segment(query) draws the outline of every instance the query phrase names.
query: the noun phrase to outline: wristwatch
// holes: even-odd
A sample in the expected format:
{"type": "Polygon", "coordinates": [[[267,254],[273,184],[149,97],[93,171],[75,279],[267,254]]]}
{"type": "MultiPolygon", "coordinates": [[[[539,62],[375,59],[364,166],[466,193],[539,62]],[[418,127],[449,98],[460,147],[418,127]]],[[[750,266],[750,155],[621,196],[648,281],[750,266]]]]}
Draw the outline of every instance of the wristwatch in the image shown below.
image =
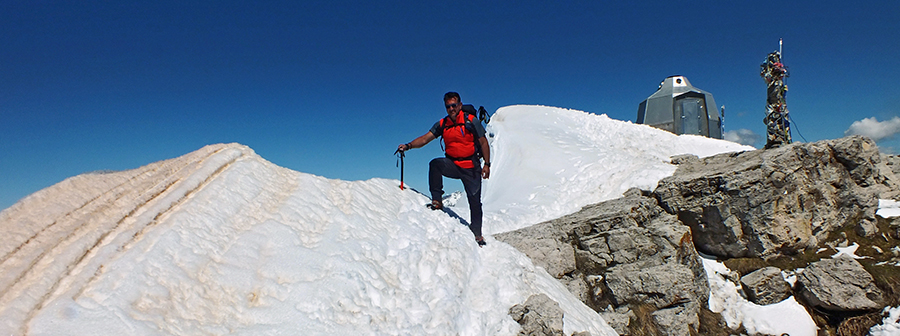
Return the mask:
{"type": "Polygon", "coordinates": [[[490,162],[486,162],[484,165],[488,167],[492,166],[491,165],[491,163],[490,162]]]}

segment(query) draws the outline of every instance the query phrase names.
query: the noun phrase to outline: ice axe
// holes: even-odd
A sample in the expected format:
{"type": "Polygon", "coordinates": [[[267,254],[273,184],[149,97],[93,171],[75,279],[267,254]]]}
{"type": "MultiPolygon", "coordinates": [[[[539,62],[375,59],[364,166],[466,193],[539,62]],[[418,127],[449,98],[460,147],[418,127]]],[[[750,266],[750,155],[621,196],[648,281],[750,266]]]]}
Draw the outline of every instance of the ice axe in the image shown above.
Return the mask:
{"type": "Polygon", "coordinates": [[[400,174],[400,189],[403,190],[405,189],[404,184],[404,163],[405,151],[401,151],[398,147],[397,151],[395,151],[394,155],[399,155],[399,166],[401,171],[400,174]]]}

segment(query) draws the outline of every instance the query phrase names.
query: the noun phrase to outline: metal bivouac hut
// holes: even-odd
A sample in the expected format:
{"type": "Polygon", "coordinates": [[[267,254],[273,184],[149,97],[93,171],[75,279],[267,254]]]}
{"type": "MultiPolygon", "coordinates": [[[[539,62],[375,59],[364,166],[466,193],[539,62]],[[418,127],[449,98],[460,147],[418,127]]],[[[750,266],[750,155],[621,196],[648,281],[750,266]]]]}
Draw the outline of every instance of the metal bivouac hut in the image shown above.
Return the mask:
{"type": "Polygon", "coordinates": [[[658,90],[639,105],[637,120],[637,124],[645,124],[677,134],[692,134],[701,135],[713,138],[722,139],[722,123],[712,94],[692,86],[685,76],[670,76],[661,83],[658,90]]]}

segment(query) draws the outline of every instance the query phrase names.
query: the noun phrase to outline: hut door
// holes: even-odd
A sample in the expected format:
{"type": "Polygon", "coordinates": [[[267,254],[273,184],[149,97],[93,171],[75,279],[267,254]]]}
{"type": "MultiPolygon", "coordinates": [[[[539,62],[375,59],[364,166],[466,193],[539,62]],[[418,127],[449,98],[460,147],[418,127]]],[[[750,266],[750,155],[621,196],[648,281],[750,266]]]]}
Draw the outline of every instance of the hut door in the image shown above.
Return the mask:
{"type": "Polygon", "coordinates": [[[680,115],[682,123],[682,134],[692,134],[703,135],[701,124],[702,119],[701,118],[705,116],[704,105],[704,99],[696,97],[683,97],[677,99],[675,105],[677,113],[680,109],[680,115]]]}

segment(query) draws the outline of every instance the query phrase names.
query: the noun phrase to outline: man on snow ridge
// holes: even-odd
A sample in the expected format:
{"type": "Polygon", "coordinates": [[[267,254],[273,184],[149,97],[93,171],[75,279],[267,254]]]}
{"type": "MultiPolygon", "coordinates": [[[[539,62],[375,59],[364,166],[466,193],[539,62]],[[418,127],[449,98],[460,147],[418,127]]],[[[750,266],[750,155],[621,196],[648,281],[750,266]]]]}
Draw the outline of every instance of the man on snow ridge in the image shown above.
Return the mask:
{"type": "Polygon", "coordinates": [[[448,115],[434,124],[428,132],[412,141],[398,146],[398,151],[405,151],[414,148],[419,148],[442,136],[445,144],[445,157],[436,158],[431,161],[429,167],[429,187],[432,201],[430,207],[435,210],[442,209],[443,181],[444,176],[462,181],[470,208],[471,218],[470,228],[480,246],[485,245],[481,229],[482,225],[481,180],[489,178],[490,174],[490,150],[484,128],[474,115],[462,112],[462,104],[459,94],[455,92],[449,92],[444,95],[444,104],[448,115]],[[480,157],[484,158],[484,167],[481,166],[480,157]]]}

